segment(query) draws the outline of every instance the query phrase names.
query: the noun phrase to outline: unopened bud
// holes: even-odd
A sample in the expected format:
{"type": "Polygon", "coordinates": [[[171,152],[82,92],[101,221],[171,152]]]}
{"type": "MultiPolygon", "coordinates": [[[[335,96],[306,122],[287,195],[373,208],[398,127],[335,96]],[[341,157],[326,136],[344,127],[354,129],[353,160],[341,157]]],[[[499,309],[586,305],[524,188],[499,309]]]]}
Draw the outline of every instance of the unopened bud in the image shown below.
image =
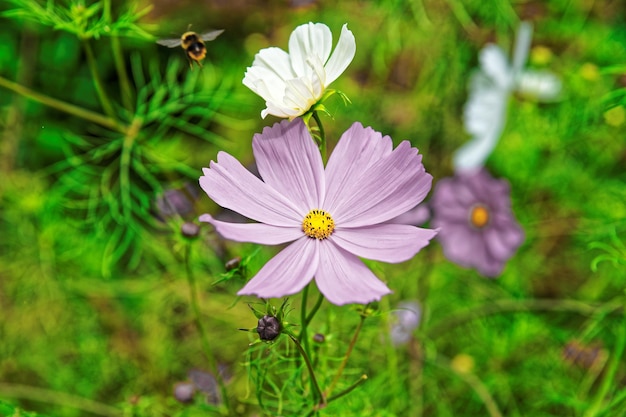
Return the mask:
{"type": "Polygon", "coordinates": [[[179,402],[184,403],[188,403],[192,401],[195,390],[193,383],[183,382],[178,382],[174,387],[174,396],[179,402]]]}
{"type": "Polygon", "coordinates": [[[325,342],[325,337],[323,334],[317,333],[313,336],[313,341],[320,344],[325,342]]]}
{"type": "Polygon", "coordinates": [[[225,263],[225,267],[226,271],[230,271],[234,269],[238,268],[241,262],[241,258],[240,257],[236,257],[230,260],[225,263]]]}
{"type": "Polygon", "coordinates": [[[186,237],[190,238],[197,237],[200,229],[198,225],[194,223],[189,222],[185,222],[181,227],[181,233],[186,237]]]}
{"type": "Polygon", "coordinates": [[[269,341],[274,340],[280,333],[280,324],[277,318],[272,316],[265,315],[258,321],[257,332],[262,340],[269,341]]]}

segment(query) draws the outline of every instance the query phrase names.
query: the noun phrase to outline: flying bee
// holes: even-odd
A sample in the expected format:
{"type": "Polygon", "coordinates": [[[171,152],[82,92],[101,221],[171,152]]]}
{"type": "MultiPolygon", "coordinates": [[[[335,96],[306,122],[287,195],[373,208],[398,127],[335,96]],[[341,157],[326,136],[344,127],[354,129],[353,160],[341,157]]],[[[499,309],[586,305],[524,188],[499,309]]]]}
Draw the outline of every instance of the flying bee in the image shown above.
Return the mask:
{"type": "Polygon", "coordinates": [[[180,38],[164,39],[156,41],[158,44],[172,48],[180,45],[185,51],[190,61],[191,68],[193,68],[193,62],[196,62],[200,67],[202,66],[201,61],[205,58],[206,52],[205,41],[211,41],[217,38],[224,30],[214,30],[198,35],[196,32],[190,31],[185,32],[180,38]]]}

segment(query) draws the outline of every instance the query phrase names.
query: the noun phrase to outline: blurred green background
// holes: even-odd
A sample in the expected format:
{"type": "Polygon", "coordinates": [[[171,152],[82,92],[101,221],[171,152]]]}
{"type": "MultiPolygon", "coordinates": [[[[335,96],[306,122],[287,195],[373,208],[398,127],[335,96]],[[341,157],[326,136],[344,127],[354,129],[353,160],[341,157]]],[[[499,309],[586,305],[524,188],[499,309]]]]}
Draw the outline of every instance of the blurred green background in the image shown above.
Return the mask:
{"type": "MultiPolygon", "coordinates": [[[[364,373],[370,378],[347,396],[330,404],[320,415],[361,416],[626,416],[624,290],[626,282],[626,3],[620,0],[471,1],[183,1],[157,0],[152,2],[5,0],[0,1],[0,393],[0,415],[103,416],[186,416],[219,414],[220,410],[197,395],[190,405],[175,401],[171,389],[193,369],[210,370],[190,303],[189,272],[197,283],[202,321],[217,362],[226,368],[232,415],[296,415],[303,393],[287,388],[268,393],[265,411],[258,403],[248,345],[258,337],[237,329],[256,327],[256,319],[247,305],[251,298],[236,300],[235,292],[276,250],[222,241],[203,223],[198,239],[187,239],[179,229],[205,212],[227,216],[198,188],[198,178],[220,149],[233,154],[245,164],[252,164],[251,137],[278,119],[259,117],[265,103],[240,83],[258,50],[271,45],[286,49],[289,35],[297,25],[311,21],[328,24],[336,40],[345,22],[355,35],[357,50],[353,63],[333,85],[353,101],[347,106],[336,96],[326,103],[332,117],[322,116],[331,147],[355,120],[391,136],[395,143],[408,138],[424,156],[423,163],[435,180],[452,175],[451,154],[470,137],[463,131],[462,116],[469,76],[478,63],[478,52],[488,41],[510,50],[519,21],[532,21],[534,34],[528,67],[554,71],[563,80],[563,99],[547,104],[512,96],[505,132],[486,165],[493,174],[511,182],[514,213],[526,232],[526,241],[497,280],[488,280],[446,261],[436,241],[410,261],[399,265],[367,263],[394,291],[367,320],[346,372],[345,387],[364,373]],[[156,39],[178,36],[191,25],[192,30],[226,29],[210,44],[203,68],[190,70],[183,49],[158,46],[156,39]],[[423,310],[421,324],[409,346],[393,347],[387,335],[395,304],[406,299],[419,300],[423,310]],[[236,256],[244,258],[243,267],[227,273],[225,263],[236,256]]],[[[323,385],[328,385],[360,318],[355,308],[325,304],[308,331],[326,335],[317,365],[323,385]]],[[[284,340],[274,346],[256,345],[252,353],[279,350],[284,340]]],[[[267,352],[268,364],[256,361],[274,373],[271,359],[284,363],[267,352]]],[[[289,379],[276,371],[273,377],[277,387],[289,379]]],[[[298,311],[300,299],[294,295],[290,304],[298,311]]]]}

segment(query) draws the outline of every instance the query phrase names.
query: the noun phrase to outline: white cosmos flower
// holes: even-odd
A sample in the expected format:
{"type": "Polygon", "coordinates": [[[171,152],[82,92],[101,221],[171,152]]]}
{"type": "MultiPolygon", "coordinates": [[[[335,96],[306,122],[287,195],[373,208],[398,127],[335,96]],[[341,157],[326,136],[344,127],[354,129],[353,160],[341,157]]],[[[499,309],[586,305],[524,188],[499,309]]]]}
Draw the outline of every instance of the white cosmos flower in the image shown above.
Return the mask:
{"type": "Polygon", "coordinates": [[[327,25],[319,23],[309,23],[297,27],[289,37],[289,53],[277,47],[262,49],[255,57],[252,66],[247,69],[242,83],[266,100],[266,108],[260,114],[264,118],[269,114],[292,119],[305,113],[321,99],[328,86],[340,76],[354,58],[356,47],[355,38],[345,23],[338,42],[332,54],[332,34],[327,25]]]}
{"type": "Polygon", "coordinates": [[[512,63],[509,62],[503,50],[498,46],[491,44],[486,45],[479,53],[480,70],[471,76],[469,84],[469,97],[464,109],[464,128],[473,138],[457,150],[453,156],[453,165],[456,172],[474,171],[480,169],[497,144],[505,127],[508,103],[510,95],[515,92],[544,101],[554,100],[559,94],[561,89],[561,82],[555,75],[547,71],[524,70],[530,47],[532,36],[532,25],[523,21],[518,29],[512,63]]]}

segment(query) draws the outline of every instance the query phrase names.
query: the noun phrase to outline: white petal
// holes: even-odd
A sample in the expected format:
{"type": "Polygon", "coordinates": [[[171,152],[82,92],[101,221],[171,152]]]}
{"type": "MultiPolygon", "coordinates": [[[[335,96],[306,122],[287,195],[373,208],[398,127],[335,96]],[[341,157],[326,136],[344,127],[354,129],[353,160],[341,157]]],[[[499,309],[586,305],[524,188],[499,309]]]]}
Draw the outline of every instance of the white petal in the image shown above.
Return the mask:
{"type": "Polygon", "coordinates": [[[289,40],[289,54],[291,58],[291,65],[297,76],[304,76],[309,77],[311,74],[311,68],[307,63],[307,59],[312,56],[317,56],[322,62],[326,62],[330,54],[332,46],[332,34],[329,28],[325,24],[319,23],[311,23],[298,26],[292,33],[289,40]]]}
{"type": "Polygon", "coordinates": [[[326,81],[325,86],[329,85],[341,75],[354,58],[356,50],[356,43],[353,33],[347,28],[347,24],[343,24],[342,31],[338,43],[332,55],[325,66],[326,72],[326,81]]]}
{"type": "Polygon", "coordinates": [[[253,67],[259,67],[268,69],[274,72],[276,76],[283,80],[291,79],[297,77],[291,66],[291,60],[289,54],[280,48],[272,47],[263,49],[257,53],[253,62],[253,67]]]}
{"type": "Polygon", "coordinates": [[[468,172],[482,167],[496,146],[505,127],[509,97],[509,91],[495,86],[486,86],[481,89],[477,88],[472,90],[464,111],[464,123],[466,131],[472,135],[472,139],[456,151],[453,156],[453,165],[456,172],[468,172]]]}
{"type": "Polygon", "coordinates": [[[526,64],[532,39],[532,33],[533,31],[532,24],[528,22],[521,22],[518,28],[513,55],[512,68],[513,76],[516,77],[520,74],[526,64]]]}
{"type": "Polygon", "coordinates": [[[275,105],[283,105],[284,94],[286,87],[285,81],[279,77],[272,71],[263,67],[251,67],[247,70],[242,83],[260,96],[267,102],[275,103],[275,105]]]}
{"type": "Polygon", "coordinates": [[[493,44],[488,44],[480,51],[479,58],[482,71],[491,78],[500,88],[509,89],[512,87],[513,77],[512,71],[505,55],[501,48],[493,44]]]}
{"type": "Polygon", "coordinates": [[[517,89],[522,95],[529,96],[536,99],[544,101],[549,101],[557,99],[561,90],[562,86],[560,79],[554,74],[548,71],[530,71],[528,70],[521,73],[518,79],[517,89]]]}
{"type": "Polygon", "coordinates": [[[298,112],[298,116],[309,110],[312,105],[319,99],[314,95],[313,87],[305,76],[297,79],[288,80],[286,84],[284,100],[284,105],[298,112]]]}

